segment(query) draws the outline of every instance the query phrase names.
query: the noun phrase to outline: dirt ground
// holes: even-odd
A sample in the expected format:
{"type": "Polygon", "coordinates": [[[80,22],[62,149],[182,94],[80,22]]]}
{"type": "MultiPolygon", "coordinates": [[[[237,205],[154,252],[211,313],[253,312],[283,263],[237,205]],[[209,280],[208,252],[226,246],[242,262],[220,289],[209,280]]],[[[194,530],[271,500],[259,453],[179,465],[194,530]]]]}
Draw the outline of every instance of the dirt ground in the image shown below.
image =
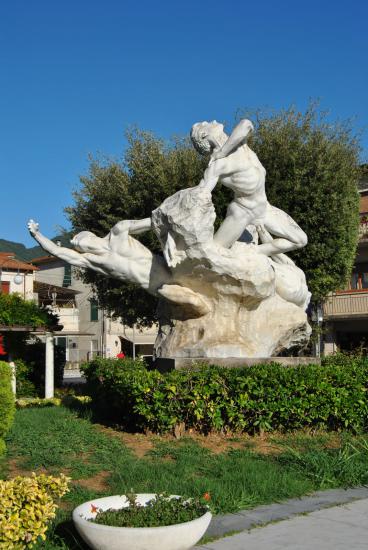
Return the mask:
{"type": "Polygon", "coordinates": [[[266,455],[278,453],[282,451],[282,446],[275,443],[275,439],[282,440],[284,436],[280,434],[276,437],[274,432],[272,435],[264,434],[251,436],[246,434],[230,435],[226,435],[218,433],[213,433],[206,435],[199,434],[192,430],[185,431],[179,438],[171,434],[161,435],[137,433],[133,434],[116,430],[102,425],[97,425],[98,429],[109,436],[116,437],[124,443],[138,458],[142,458],[160,442],[178,442],[191,440],[209,450],[215,454],[220,454],[228,451],[232,449],[241,449],[248,448],[254,452],[266,455]]]}

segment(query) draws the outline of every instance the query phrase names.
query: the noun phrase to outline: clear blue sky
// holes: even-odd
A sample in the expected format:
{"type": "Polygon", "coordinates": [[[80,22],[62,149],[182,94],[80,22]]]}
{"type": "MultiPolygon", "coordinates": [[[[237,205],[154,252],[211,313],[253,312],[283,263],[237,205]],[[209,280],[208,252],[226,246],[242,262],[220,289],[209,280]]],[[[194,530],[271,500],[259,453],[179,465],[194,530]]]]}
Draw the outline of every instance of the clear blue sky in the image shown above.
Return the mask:
{"type": "MultiPolygon", "coordinates": [[[[164,137],[187,133],[194,122],[214,118],[231,124],[237,109],[247,107],[286,107],[292,103],[304,110],[310,98],[320,98],[322,107],[331,111],[332,118],[355,118],[356,129],[366,127],[368,118],[368,66],[367,36],[368,4],[365,0],[252,1],[164,0],[62,0],[4,0],[0,7],[0,165],[1,199],[0,237],[32,246],[35,242],[28,235],[25,224],[30,216],[38,220],[44,233],[51,237],[56,234],[58,225],[68,226],[62,209],[73,202],[72,192],[78,185],[78,176],[88,170],[87,154],[100,152],[120,157],[125,147],[124,130],[133,123],[164,137]]],[[[368,131],[362,136],[366,160],[368,147],[368,131]]]]}

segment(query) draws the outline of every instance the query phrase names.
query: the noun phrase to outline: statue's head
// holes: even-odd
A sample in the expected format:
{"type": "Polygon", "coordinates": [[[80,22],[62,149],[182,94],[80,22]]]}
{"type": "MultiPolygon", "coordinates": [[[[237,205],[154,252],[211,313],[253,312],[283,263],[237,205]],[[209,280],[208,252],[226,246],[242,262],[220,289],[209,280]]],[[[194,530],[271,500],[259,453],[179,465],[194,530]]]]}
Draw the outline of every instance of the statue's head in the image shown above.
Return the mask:
{"type": "Polygon", "coordinates": [[[219,123],[215,120],[210,122],[205,121],[194,124],[191,129],[190,136],[195,149],[201,154],[211,153],[214,148],[223,144],[223,140],[226,135],[224,132],[224,128],[223,124],[219,123]]]}
{"type": "Polygon", "coordinates": [[[74,248],[80,252],[85,253],[87,252],[97,254],[101,254],[109,250],[106,240],[97,236],[91,232],[87,231],[83,231],[72,237],[74,238],[70,241],[74,248]]]}

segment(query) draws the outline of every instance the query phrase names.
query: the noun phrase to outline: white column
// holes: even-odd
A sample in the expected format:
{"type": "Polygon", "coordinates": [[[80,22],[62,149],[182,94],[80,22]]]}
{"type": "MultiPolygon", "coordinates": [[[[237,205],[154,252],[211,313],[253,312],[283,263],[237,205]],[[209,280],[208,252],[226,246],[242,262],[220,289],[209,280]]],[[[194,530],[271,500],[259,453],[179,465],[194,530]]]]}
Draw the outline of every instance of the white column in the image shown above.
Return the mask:
{"type": "Polygon", "coordinates": [[[52,333],[46,333],[46,350],[45,373],[45,398],[50,398],[54,397],[54,337],[52,333]]]}
{"type": "Polygon", "coordinates": [[[14,362],[10,360],[9,365],[11,369],[11,385],[13,393],[16,397],[16,366],[14,362]]]}

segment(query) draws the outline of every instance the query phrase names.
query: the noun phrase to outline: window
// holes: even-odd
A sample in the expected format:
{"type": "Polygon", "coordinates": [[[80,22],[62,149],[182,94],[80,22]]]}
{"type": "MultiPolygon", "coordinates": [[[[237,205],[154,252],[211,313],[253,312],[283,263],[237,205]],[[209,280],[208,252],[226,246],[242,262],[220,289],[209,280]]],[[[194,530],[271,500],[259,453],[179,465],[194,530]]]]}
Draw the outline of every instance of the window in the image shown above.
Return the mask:
{"type": "Polygon", "coordinates": [[[350,284],[350,289],[353,290],[359,290],[368,289],[368,272],[357,272],[352,274],[350,284]]]}
{"type": "Polygon", "coordinates": [[[362,276],[362,280],[361,278],[362,284],[362,288],[364,289],[368,289],[368,273],[363,273],[362,276]]]}
{"type": "Polygon", "coordinates": [[[353,273],[351,277],[351,281],[350,288],[353,289],[358,289],[359,281],[359,277],[358,273],[353,273]]]}
{"type": "Polygon", "coordinates": [[[71,266],[70,264],[66,264],[64,268],[64,276],[62,285],[63,287],[67,287],[71,285],[71,266]]]}
{"type": "Polygon", "coordinates": [[[91,322],[98,321],[98,304],[96,300],[92,299],[91,301],[90,299],[90,320],[91,322]]]}

